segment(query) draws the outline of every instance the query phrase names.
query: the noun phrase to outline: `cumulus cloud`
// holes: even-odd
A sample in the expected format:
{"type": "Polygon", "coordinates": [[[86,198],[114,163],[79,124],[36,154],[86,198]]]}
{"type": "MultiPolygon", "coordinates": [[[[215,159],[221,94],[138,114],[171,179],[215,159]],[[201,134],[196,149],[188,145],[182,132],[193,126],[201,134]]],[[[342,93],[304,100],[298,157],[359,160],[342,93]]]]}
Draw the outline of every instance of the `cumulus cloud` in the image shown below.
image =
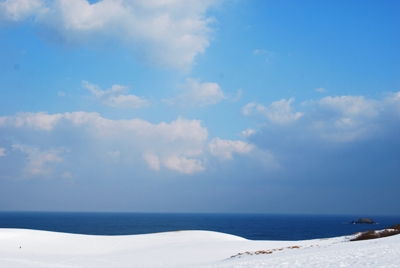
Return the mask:
{"type": "Polygon", "coordinates": [[[204,82],[204,83],[199,82],[197,79],[187,78],[185,83],[181,84],[180,86],[183,92],[175,98],[171,100],[167,100],[168,103],[173,104],[178,103],[184,106],[188,105],[193,106],[198,106],[200,107],[215,104],[219,102],[225,98],[223,91],[217,83],[204,82]]]}
{"type": "Polygon", "coordinates": [[[231,159],[233,158],[232,154],[235,153],[242,154],[246,154],[253,150],[254,146],[243,141],[222,140],[218,138],[214,138],[208,145],[209,150],[211,154],[218,157],[222,159],[231,159]]]}
{"type": "Polygon", "coordinates": [[[0,4],[0,16],[10,21],[19,21],[29,16],[34,18],[35,26],[39,28],[42,37],[52,42],[60,42],[67,45],[83,45],[95,43],[104,40],[116,41],[130,48],[148,63],[163,67],[182,68],[189,68],[197,55],[204,52],[209,45],[212,31],[210,25],[215,19],[206,16],[207,9],[217,1],[212,0],[198,1],[178,0],[168,1],[146,0],[101,0],[92,4],[85,0],[57,0],[51,1],[29,0],[7,0],[0,4]]]}
{"type": "Polygon", "coordinates": [[[99,161],[110,159],[117,159],[128,166],[137,164],[136,157],[142,155],[144,160],[151,169],[160,171],[161,167],[187,174],[206,170],[202,160],[201,160],[208,134],[207,129],[202,126],[200,121],[179,118],[169,123],[162,122],[158,124],[152,124],[141,119],[121,120],[108,120],[95,113],[76,112],[72,113],[55,114],[39,113],[21,113],[14,116],[6,116],[0,117],[0,128],[16,139],[27,145],[15,145],[15,148],[27,154],[29,159],[27,166],[28,173],[32,175],[45,173],[47,164],[60,162],[62,160],[56,151],[46,151],[42,152],[34,148],[48,147],[61,148],[69,148],[64,152],[66,161],[74,162],[86,155],[86,160],[99,158],[99,161]],[[43,136],[48,137],[43,140],[43,136]]]}
{"type": "Polygon", "coordinates": [[[0,148],[0,157],[5,155],[5,153],[6,149],[4,148],[0,148]]]}
{"type": "Polygon", "coordinates": [[[289,122],[295,121],[300,118],[303,114],[299,112],[294,113],[292,110],[291,103],[294,102],[294,98],[287,100],[283,99],[272,103],[267,107],[261,104],[258,104],[253,102],[249,103],[242,108],[242,113],[247,116],[255,115],[259,114],[269,119],[270,122],[278,124],[291,123],[289,122]]]}
{"type": "Polygon", "coordinates": [[[23,20],[32,15],[37,14],[44,8],[44,3],[40,0],[6,0],[0,3],[0,21],[11,21],[15,22],[23,20]]]}
{"type": "Polygon", "coordinates": [[[205,169],[201,160],[192,158],[182,157],[181,157],[174,155],[175,156],[170,156],[166,158],[163,160],[163,164],[169,169],[177,171],[181,173],[189,174],[202,171],[205,169]]]}
{"type": "Polygon", "coordinates": [[[147,153],[143,155],[143,157],[146,161],[149,167],[154,170],[160,170],[160,161],[157,155],[152,154],[148,153],[147,153]]]}
{"type": "Polygon", "coordinates": [[[355,116],[363,116],[372,117],[378,115],[377,106],[378,102],[374,100],[366,100],[364,96],[345,96],[333,97],[329,96],[324,98],[323,98],[317,102],[320,106],[329,109],[333,110],[342,116],[354,117],[355,116]]]}
{"type": "Polygon", "coordinates": [[[264,127],[264,131],[268,131],[271,136],[270,141],[275,133],[281,133],[275,139],[285,139],[285,135],[290,135],[290,141],[314,141],[318,140],[327,142],[342,143],[371,139],[380,135],[389,128],[393,128],[392,124],[400,119],[399,113],[400,102],[399,93],[389,93],[384,99],[380,100],[368,99],[363,96],[339,96],[333,97],[329,96],[316,100],[304,102],[303,105],[306,110],[302,113],[292,113],[290,105],[293,99],[288,101],[282,100],[274,103],[267,107],[260,104],[250,103],[243,107],[242,112],[246,115],[251,115],[262,114],[268,121],[279,123],[284,122],[288,124],[281,127],[278,125],[268,126],[264,127]]]}
{"type": "Polygon", "coordinates": [[[154,154],[147,153],[143,155],[143,158],[147,163],[150,168],[157,171],[160,170],[161,164],[171,170],[177,171],[181,173],[188,174],[204,171],[205,167],[202,161],[198,159],[175,155],[169,155],[161,159],[154,154]]]}
{"type": "MultiPolygon", "coordinates": [[[[336,194],[341,194],[343,184],[350,189],[358,189],[366,186],[375,189],[376,185],[392,185],[385,190],[398,189],[398,183],[400,160],[400,137],[400,92],[386,94],[382,99],[373,99],[362,96],[331,96],[303,103],[302,116],[294,120],[288,121],[284,124],[272,124],[269,116],[261,117],[262,121],[256,132],[246,138],[255,148],[253,155],[257,152],[268,152],[278,167],[275,171],[271,169],[267,172],[275,172],[272,176],[276,183],[281,185],[290,184],[296,187],[308,187],[312,188],[318,185],[340,189],[336,194]]],[[[258,112],[254,105],[250,110],[253,114],[258,112]]],[[[263,115],[264,108],[257,113],[263,115]]]]}
{"type": "Polygon", "coordinates": [[[24,175],[29,177],[33,176],[34,177],[47,177],[51,175],[53,168],[52,169],[53,164],[59,163],[63,161],[63,159],[60,155],[61,152],[57,150],[47,150],[41,151],[39,148],[28,145],[15,144],[13,146],[13,150],[19,150],[24,153],[28,155],[28,160],[25,167],[24,171],[24,175]]]}
{"type": "Polygon", "coordinates": [[[36,113],[19,113],[14,116],[4,116],[0,117],[0,125],[6,126],[10,126],[19,127],[24,126],[31,127],[35,129],[46,130],[51,130],[56,123],[62,118],[62,114],[56,114],[52,115],[42,112],[36,113]]]}
{"type": "Polygon", "coordinates": [[[275,177],[283,182],[298,183],[314,185],[330,183],[329,185],[340,183],[350,184],[355,187],[367,183],[366,178],[372,178],[376,182],[383,179],[392,186],[398,175],[399,158],[400,134],[400,92],[386,94],[383,99],[371,99],[364,96],[329,96],[316,100],[304,102],[301,116],[294,120],[286,120],[284,124],[273,123],[266,106],[257,107],[257,104],[247,105],[244,109],[244,113],[250,115],[261,115],[261,122],[257,131],[251,132],[250,136],[245,137],[255,148],[253,154],[267,152],[278,168],[275,177]]]}
{"type": "Polygon", "coordinates": [[[388,110],[393,113],[397,115],[397,117],[400,117],[400,104],[399,106],[400,100],[400,91],[398,92],[392,93],[388,93],[386,94],[386,98],[384,99],[385,107],[382,109],[386,111],[388,110]]]}
{"type": "Polygon", "coordinates": [[[129,86],[114,85],[109,89],[105,90],[101,90],[98,86],[90,83],[86,81],[82,81],[82,85],[91,92],[93,97],[98,101],[108,106],[116,108],[136,109],[148,106],[148,102],[146,99],[135,96],[136,95],[127,94],[129,90],[129,86]]]}
{"type": "Polygon", "coordinates": [[[327,141],[344,142],[348,142],[360,139],[364,139],[374,135],[380,131],[380,125],[383,119],[383,112],[388,105],[388,99],[380,101],[371,99],[367,99],[363,96],[340,96],[334,97],[328,96],[316,101],[305,102],[304,105],[311,108],[306,117],[308,118],[303,126],[309,128],[319,139],[323,139],[327,141]]]}

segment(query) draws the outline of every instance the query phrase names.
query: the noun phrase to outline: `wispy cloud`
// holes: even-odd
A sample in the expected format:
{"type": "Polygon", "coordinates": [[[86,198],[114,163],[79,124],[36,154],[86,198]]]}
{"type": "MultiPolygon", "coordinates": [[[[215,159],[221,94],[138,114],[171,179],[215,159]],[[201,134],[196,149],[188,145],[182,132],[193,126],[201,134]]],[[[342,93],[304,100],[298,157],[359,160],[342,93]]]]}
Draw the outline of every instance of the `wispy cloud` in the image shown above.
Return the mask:
{"type": "Polygon", "coordinates": [[[19,150],[24,153],[28,155],[28,160],[24,169],[24,177],[51,177],[53,170],[53,165],[59,163],[63,161],[63,159],[60,155],[61,152],[58,150],[45,150],[43,151],[36,147],[28,145],[15,144],[13,146],[13,150],[19,150]]]}
{"type": "Polygon", "coordinates": [[[254,50],[253,51],[253,55],[264,58],[266,62],[268,62],[274,57],[275,53],[264,49],[256,49],[254,50]]]}
{"type": "Polygon", "coordinates": [[[173,99],[166,100],[164,101],[172,105],[177,104],[184,106],[196,106],[201,107],[215,104],[221,101],[226,98],[225,94],[217,83],[207,82],[201,83],[198,79],[187,78],[185,82],[178,86],[182,89],[182,93],[173,99]]]}
{"type": "Polygon", "coordinates": [[[98,86],[90,83],[86,81],[82,81],[82,85],[91,92],[93,97],[98,101],[105,105],[117,108],[136,109],[148,106],[148,102],[146,99],[138,97],[134,95],[128,94],[129,88],[128,86],[114,85],[109,89],[105,90],[101,90],[98,86]]]}
{"type": "Polygon", "coordinates": [[[303,114],[300,112],[292,112],[293,109],[291,105],[294,101],[294,98],[287,100],[283,99],[272,103],[268,106],[266,106],[259,104],[253,102],[249,103],[242,108],[242,113],[247,116],[255,115],[260,114],[269,119],[270,122],[278,124],[283,124],[291,122],[296,120],[300,118],[303,114]]]}
{"type": "Polygon", "coordinates": [[[249,137],[254,134],[256,133],[256,129],[255,131],[253,128],[249,128],[245,130],[240,133],[241,136],[244,137],[249,137]]]}
{"type": "Polygon", "coordinates": [[[240,100],[243,94],[243,90],[242,89],[238,89],[236,95],[232,97],[230,97],[230,101],[232,102],[236,102],[240,100]]]}
{"type": "Polygon", "coordinates": [[[319,87],[320,88],[316,88],[315,91],[315,92],[322,93],[327,93],[328,92],[325,88],[319,87]]]}

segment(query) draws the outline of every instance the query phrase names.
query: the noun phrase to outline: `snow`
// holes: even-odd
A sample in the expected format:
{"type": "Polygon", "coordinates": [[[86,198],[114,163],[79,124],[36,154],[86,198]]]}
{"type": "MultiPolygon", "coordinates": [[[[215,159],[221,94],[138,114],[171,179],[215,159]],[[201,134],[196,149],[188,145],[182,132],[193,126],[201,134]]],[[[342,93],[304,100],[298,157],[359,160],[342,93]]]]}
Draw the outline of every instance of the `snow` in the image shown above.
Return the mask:
{"type": "Polygon", "coordinates": [[[353,242],[349,242],[350,236],[299,241],[254,241],[231,235],[207,231],[181,231],[140,235],[118,236],[101,236],[72,234],[20,229],[0,229],[0,267],[58,267],[62,268],[79,267],[204,267],[212,268],[237,267],[245,268],[250,267],[398,267],[398,261],[400,257],[400,235],[376,239],[353,242]]]}

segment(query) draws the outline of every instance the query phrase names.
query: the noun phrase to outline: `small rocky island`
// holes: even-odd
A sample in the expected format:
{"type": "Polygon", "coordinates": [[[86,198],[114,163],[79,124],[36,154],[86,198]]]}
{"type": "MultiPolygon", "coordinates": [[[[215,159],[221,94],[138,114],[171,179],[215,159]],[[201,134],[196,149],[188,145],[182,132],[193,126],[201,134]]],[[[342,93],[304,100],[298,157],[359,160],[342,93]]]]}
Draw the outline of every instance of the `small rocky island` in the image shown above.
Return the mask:
{"type": "Polygon", "coordinates": [[[361,218],[357,221],[353,221],[350,223],[355,224],[375,224],[377,223],[372,220],[368,218],[361,218]]]}

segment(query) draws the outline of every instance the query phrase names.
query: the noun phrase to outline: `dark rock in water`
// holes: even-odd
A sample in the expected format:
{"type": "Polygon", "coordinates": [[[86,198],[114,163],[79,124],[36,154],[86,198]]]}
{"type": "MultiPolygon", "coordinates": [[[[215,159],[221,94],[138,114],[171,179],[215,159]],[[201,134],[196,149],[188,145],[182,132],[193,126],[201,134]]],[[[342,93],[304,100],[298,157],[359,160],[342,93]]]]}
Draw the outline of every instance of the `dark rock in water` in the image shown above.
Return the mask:
{"type": "Polygon", "coordinates": [[[361,218],[357,221],[353,221],[350,223],[355,224],[376,224],[373,220],[366,218],[361,218]]]}

